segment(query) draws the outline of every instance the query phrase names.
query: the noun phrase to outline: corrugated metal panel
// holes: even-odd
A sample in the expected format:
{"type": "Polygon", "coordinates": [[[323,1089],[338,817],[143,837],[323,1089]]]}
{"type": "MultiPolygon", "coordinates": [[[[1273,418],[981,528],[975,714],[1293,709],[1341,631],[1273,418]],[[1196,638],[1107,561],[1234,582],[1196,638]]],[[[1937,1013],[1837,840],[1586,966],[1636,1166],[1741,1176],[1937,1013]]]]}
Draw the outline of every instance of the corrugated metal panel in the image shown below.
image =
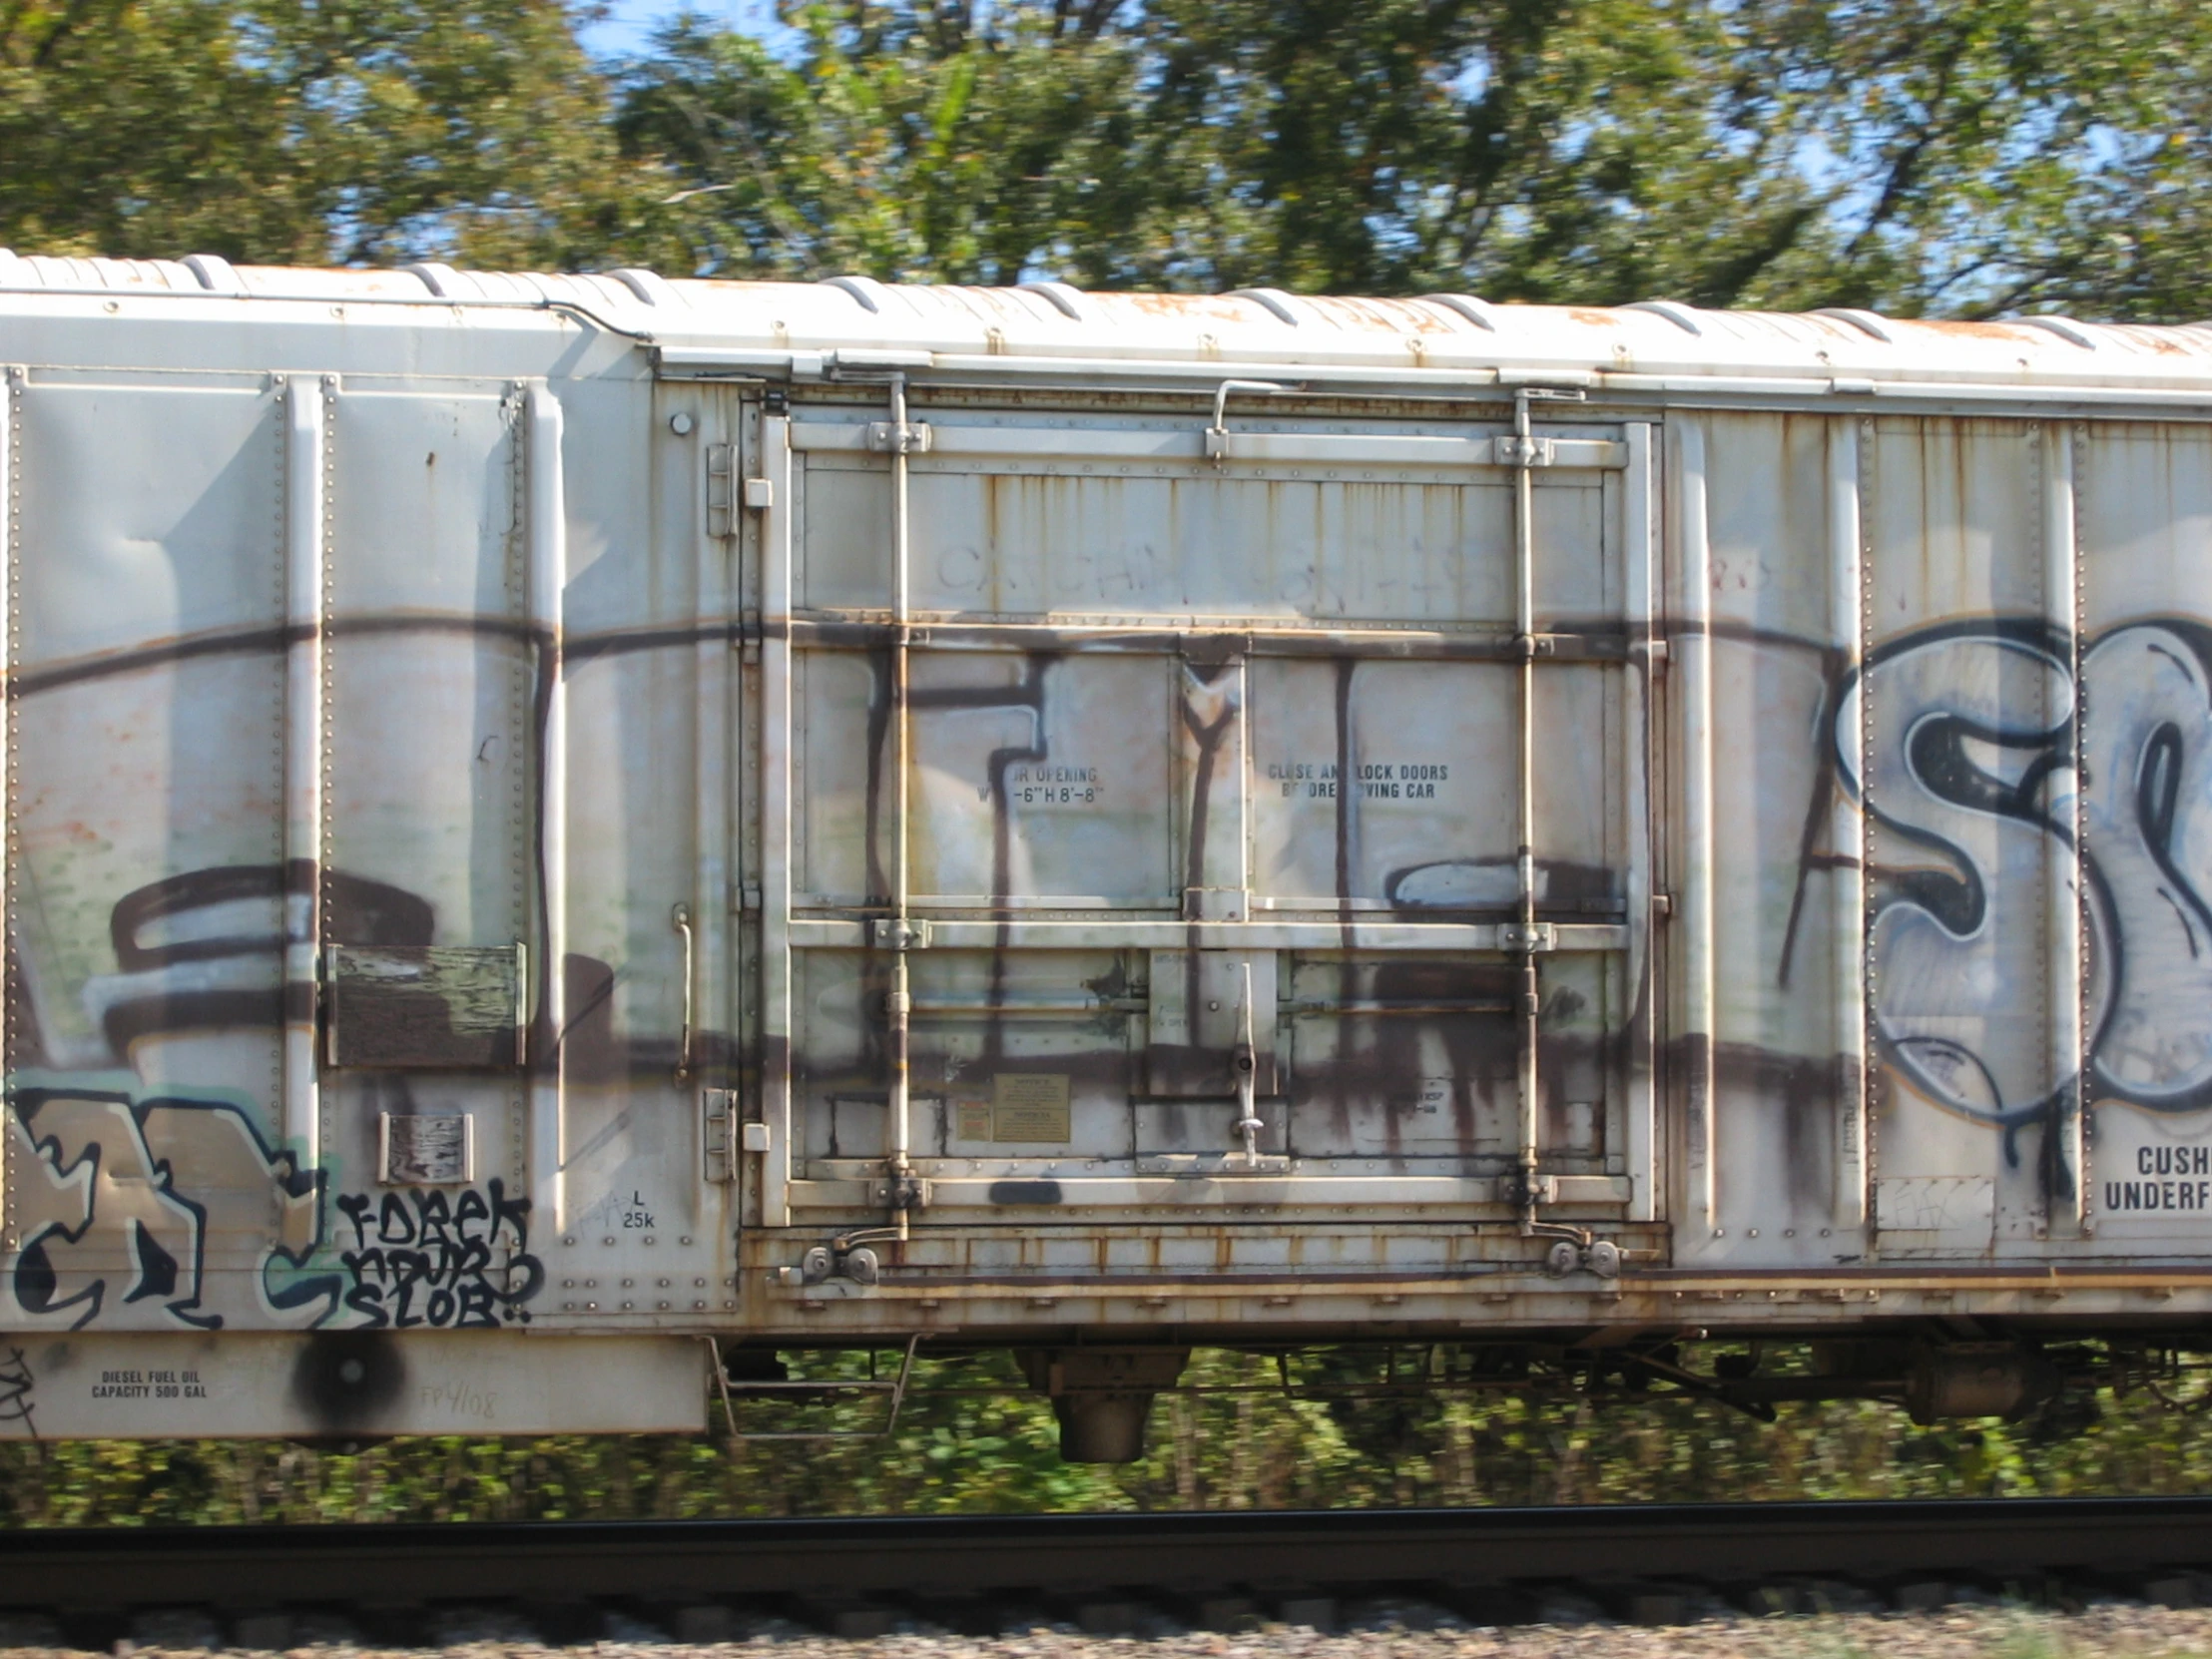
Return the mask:
{"type": "Polygon", "coordinates": [[[663,346],[668,363],[706,362],[716,350],[784,356],[870,347],[924,351],[949,359],[1074,359],[1469,370],[1510,363],[1611,376],[1885,381],[2104,386],[2202,385],[2212,371],[2212,326],[2092,325],[2055,317],[1966,323],[1891,318],[1844,310],[1807,315],[1710,311],[1662,300],[1623,308],[1488,304],[1463,296],[1381,298],[1294,295],[1258,289],[1225,295],[1082,292],[1051,282],[1012,288],[891,285],[851,276],[811,284],[671,278],[634,271],[601,276],[465,273],[430,264],[395,272],[238,268],[204,255],[180,263],[20,257],[0,250],[0,292],[236,294],[281,299],[584,307],[663,346]]]}

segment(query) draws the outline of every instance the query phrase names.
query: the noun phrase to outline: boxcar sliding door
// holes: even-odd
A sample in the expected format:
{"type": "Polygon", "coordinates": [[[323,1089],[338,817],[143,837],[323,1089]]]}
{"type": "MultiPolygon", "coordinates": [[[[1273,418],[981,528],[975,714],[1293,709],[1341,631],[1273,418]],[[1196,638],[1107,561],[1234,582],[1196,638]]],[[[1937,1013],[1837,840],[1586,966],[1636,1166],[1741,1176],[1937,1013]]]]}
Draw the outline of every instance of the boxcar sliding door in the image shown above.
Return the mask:
{"type": "Polygon", "coordinates": [[[1532,435],[1516,439],[1507,404],[1349,420],[1328,412],[1220,420],[1138,406],[1096,414],[915,401],[902,434],[882,390],[801,394],[762,421],[753,497],[761,505],[761,1009],[764,1062],[762,1217],[772,1224],[879,1210],[898,1142],[886,1007],[902,936],[910,994],[910,1093],[902,1141],[928,1190],[922,1222],[1205,1218],[1229,1206],[1382,1211],[1416,1203],[1501,1223],[1516,1214],[1529,1071],[1543,1212],[1615,1220],[1653,1217],[1647,640],[1652,578],[1652,427],[1571,420],[1539,400],[1532,435]]]}

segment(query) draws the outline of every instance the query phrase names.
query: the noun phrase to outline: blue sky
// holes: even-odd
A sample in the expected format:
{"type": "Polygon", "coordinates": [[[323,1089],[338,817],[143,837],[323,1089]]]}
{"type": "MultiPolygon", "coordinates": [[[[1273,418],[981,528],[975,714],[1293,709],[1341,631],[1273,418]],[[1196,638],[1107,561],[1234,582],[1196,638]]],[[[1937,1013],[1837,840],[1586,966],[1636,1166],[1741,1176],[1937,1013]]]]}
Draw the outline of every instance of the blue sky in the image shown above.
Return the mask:
{"type": "Polygon", "coordinates": [[[618,56],[644,49],[655,27],[682,10],[691,10],[714,21],[755,34],[771,34],[777,31],[773,0],[690,0],[688,5],[676,0],[610,0],[606,20],[581,32],[588,49],[601,56],[618,56]]]}

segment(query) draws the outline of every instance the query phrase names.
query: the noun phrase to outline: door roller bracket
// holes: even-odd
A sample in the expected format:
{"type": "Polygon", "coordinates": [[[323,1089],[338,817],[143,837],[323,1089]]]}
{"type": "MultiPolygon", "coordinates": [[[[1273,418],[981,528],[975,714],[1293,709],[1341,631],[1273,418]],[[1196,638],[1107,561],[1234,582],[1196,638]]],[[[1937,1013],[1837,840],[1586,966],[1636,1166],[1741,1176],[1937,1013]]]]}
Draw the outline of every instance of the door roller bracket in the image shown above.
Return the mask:
{"type": "Polygon", "coordinates": [[[1583,1242],[1563,1237],[1555,1240],[1546,1255],[1544,1270],[1548,1277],[1562,1279],[1578,1271],[1586,1271],[1602,1279],[1610,1280],[1618,1278],[1622,1263],[1622,1253],[1617,1245],[1607,1240],[1590,1240],[1583,1242]]]}

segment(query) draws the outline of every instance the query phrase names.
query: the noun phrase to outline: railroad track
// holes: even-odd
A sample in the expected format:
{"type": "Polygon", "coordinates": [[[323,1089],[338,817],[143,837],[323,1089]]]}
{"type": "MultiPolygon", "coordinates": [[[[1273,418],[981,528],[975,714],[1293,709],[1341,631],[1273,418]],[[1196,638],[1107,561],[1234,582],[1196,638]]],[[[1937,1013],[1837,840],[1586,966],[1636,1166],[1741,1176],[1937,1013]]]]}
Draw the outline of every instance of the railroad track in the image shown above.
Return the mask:
{"type": "Polygon", "coordinates": [[[1077,1515],[610,1523],[414,1524],[25,1531],[0,1536],[0,1618],[52,1622],[72,1646],[107,1647],[160,1609],[196,1610],[236,1646],[286,1646],[301,1621],[333,1613],[393,1646],[432,1641],[438,1608],[507,1606],[551,1641],[591,1639],[614,1613],[696,1641],[726,1636],[770,1613],[847,1637],[880,1634],[904,1619],[980,1635],[1045,1615],[1106,1635],[1161,1623],[1233,1628],[1271,1619],[1326,1626],[1362,1600],[1439,1607],[1479,1623],[1533,1622],[1564,1603],[1643,1623],[1678,1622],[1723,1601],[1750,1611],[1809,1611],[1828,1604],[1934,1605],[1962,1595],[2063,1601],[2115,1594],[2182,1606],[2211,1595],[2212,1498],[1661,1505],[1335,1512],[1077,1515]]]}

